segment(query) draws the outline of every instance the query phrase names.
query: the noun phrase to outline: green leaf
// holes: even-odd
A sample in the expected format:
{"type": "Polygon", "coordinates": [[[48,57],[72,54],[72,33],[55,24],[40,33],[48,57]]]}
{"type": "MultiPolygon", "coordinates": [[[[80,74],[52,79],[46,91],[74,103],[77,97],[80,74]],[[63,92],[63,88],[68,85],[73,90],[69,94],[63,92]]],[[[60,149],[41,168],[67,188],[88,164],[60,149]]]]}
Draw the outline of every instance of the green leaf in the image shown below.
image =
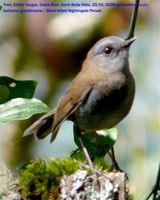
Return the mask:
{"type": "MultiPolygon", "coordinates": [[[[96,158],[97,157],[104,157],[108,151],[112,148],[116,141],[117,140],[118,132],[116,128],[111,128],[113,129],[104,130],[93,132],[87,132],[81,135],[81,137],[85,146],[86,147],[91,158],[92,159],[96,158]]],[[[81,148],[81,147],[77,134],[77,130],[75,126],[74,127],[74,140],[78,147],[81,148]]]]}
{"type": "Polygon", "coordinates": [[[11,100],[4,104],[0,105],[0,123],[3,124],[9,123],[10,121],[17,120],[23,120],[28,118],[35,114],[42,113],[44,113],[50,111],[49,107],[41,101],[37,99],[33,98],[31,99],[18,98],[11,100]]]}
{"type": "Polygon", "coordinates": [[[16,80],[12,78],[5,76],[1,76],[0,79],[0,104],[6,103],[8,101],[15,98],[27,98],[29,99],[33,97],[37,83],[36,81],[28,80],[22,81],[16,80]]]}
{"type": "Polygon", "coordinates": [[[110,129],[97,131],[97,133],[106,146],[108,146],[109,149],[111,149],[115,143],[117,139],[118,135],[118,130],[116,128],[112,128],[110,129]]]}

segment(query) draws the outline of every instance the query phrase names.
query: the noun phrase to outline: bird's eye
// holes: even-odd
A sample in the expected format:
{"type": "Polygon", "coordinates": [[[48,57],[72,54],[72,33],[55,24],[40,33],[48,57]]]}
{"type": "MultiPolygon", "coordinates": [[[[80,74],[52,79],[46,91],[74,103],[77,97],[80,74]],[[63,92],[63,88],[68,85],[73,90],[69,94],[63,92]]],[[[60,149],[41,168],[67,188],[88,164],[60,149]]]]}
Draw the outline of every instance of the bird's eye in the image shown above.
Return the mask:
{"type": "Polygon", "coordinates": [[[105,54],[110,54],[112,52],[112,48],[110,47],[106,47],[104,51],[105,54]]]}

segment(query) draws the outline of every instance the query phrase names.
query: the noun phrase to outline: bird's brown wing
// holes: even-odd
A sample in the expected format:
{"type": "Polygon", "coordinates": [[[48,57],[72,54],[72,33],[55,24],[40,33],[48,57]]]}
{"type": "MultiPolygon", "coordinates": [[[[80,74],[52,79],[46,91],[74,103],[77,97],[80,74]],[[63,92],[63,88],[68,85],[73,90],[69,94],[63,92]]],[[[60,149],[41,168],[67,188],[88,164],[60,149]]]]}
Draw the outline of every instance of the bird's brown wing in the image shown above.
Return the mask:
{"type": "Polygon", "coordinates": [[[63,122],[72,114],[74,113],[76,109],[80,106],[82,102],[88,98],[92,90],[95,86],[95,83],[98,82],[104,78],[104,72],[103,70],[99,70],[96,68],[90,67],[90,65],[89,64],[84,62],[83,64],[85,64],[85,68],[82,67],[82,69],[72,82],[70,86],[62,98],[57,107],[55,114],[54,121],[52,129],[51,143],[54,140],[57,134],[61,124],[63,122]],[[97,75],[98,72],[98,77],[97,75]]]}
{"type": "Polygon", "coordinates": [[[93,88],[93,85],[91,85],[87,87],[83,87],[84,91],[83,91],[81,87],[81,91],[76,90],[75,94],[73,90],[77,88],[71,86],[67,92],[65,94],[59,104],[56,111],[53,126],[52,130],[51,143],[54,140],[57,134],[61,124],[72,114],[75,112],[75,111],[81,104],[89,95],[93,88]],[[73,94],[69,94],[70,89],[72,89],[72,91],[74,94],[74,96],[71,95],[73,94]]]}

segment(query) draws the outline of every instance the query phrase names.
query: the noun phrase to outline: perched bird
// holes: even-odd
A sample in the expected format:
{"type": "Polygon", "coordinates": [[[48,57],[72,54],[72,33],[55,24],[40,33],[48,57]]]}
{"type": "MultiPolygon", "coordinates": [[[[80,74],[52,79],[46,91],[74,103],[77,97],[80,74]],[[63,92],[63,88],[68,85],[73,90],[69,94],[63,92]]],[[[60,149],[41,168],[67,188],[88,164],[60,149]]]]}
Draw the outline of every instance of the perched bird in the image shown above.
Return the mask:
{"type": "Polygon", "coordinates": [[[71,83],[54,110],[46,114],[33,124],[24,132],[24,136],[35,134],[40,139],[42,139],[52,132],[51,138],[51,142],[55,139],[60,127],[65,120],[71,120],[78,126],[81,131],[93,131],[111,128],[121,121],[129,112],[133,102],[135,91],[135,82],[129,68],[129,63],[128,54],[130,45],[135,41],[135,37],[125,40],[119,37],[113,36],[103,38],[96,43],[89,51],[86,58],[83,63],[81,70],[71,83]]]}

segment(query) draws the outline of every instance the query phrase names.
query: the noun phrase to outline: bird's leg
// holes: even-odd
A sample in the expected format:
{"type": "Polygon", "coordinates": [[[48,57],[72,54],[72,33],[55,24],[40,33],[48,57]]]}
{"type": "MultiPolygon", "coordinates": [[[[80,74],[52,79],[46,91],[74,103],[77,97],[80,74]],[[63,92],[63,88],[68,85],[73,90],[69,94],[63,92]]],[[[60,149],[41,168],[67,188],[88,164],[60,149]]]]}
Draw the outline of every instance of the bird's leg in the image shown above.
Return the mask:
{"type": "Polygon", "coordinates": [[[128,180],[128,176],[126,172],[124,172],[124,170],[120,168],[118,163],[117,162],[115,156],[114,149],[112,146],[111,152],[108,152],[108,154],[110,157],[112,161],[113,165],[116,170],[124,173],[127,180],[128,180]]]}
{"type": "Polygon", "coordinates": [[[107,147],[106,147],[104,143],[101,139],[99,135],[98,136],[97,132],[94,132],[94,135],[98,138],[102,145],[102,147],[106,153],[107,154],[108,154],[112,162],[112,163],[116,170],[120,171],[124,171],[122,170],[121,169],[118,164],[115,157],[114,149],[112,146],[111,151],[112,152],[109,151],[107,147]]]}
{"type": "Polygon", "coordinates": [[[75,126],[77,136],[80,143],[80,145],[83,151],[85,157],[94,175],[96,175],[96,173],[94,169],[94,167],[88,152],[86,147],[85,146],[83,142],[83,140],[81,136],[81,131],[77,125],[73,125],[75,126]]]}
{"type": "Polygon", "coordinates": [[[108,154],[110,157],[112,161],[113,165],[114,166],[116,170],[122,171],[124,170],[121,170],[121,169],[118,164],[116,160],[114,151],[114,147],[112,147],[110,152],[108,152],[108,154]]]}

